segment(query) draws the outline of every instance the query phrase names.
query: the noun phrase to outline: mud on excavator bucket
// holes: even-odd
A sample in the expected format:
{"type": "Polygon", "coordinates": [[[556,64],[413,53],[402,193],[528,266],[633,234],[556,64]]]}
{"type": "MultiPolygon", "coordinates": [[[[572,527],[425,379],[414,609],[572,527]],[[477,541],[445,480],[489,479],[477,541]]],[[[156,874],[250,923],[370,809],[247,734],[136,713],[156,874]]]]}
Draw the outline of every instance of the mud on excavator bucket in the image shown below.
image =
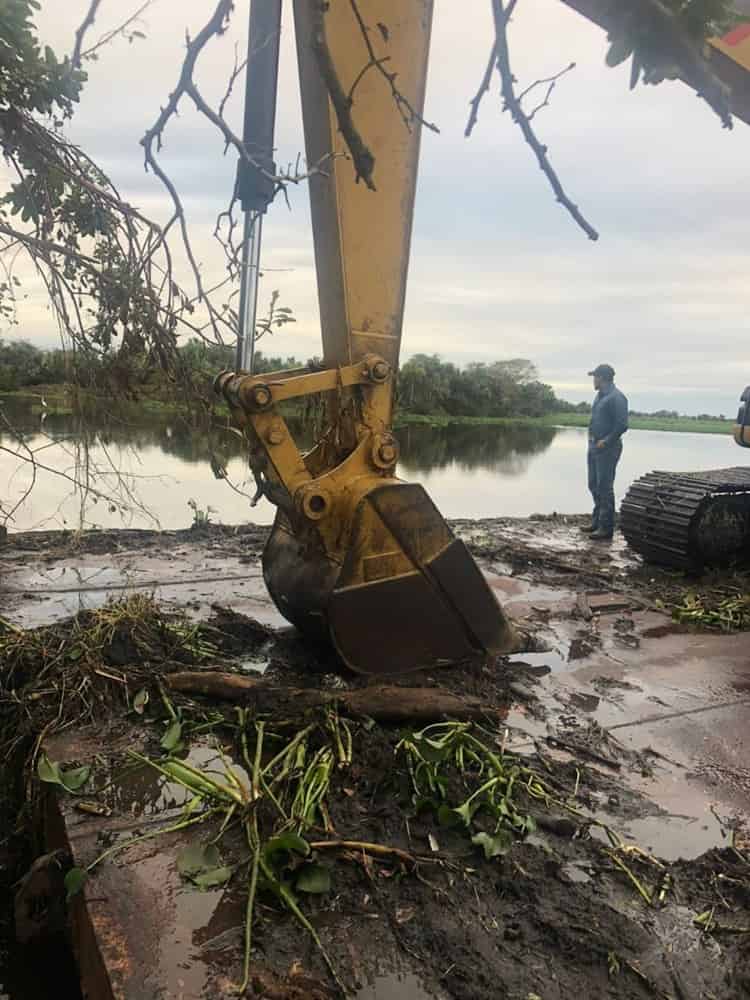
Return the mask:
{"type": "Polygon", "coordinates": [[[354,671],[369,674],[403,673],[437,663],[463,660],[482,652],[503,653],[515,648],[516,637],[493,593],[464,544],[451,531],[421,485],[393,482],[373,487],[359,502],[353,516],[348,547],[342,564],[331,561],[321,549],[307,545],[279,513],[263,556],[265,584],[283,614],[303,631],[322,637],[328,635],[343,661],[354,671]]]}

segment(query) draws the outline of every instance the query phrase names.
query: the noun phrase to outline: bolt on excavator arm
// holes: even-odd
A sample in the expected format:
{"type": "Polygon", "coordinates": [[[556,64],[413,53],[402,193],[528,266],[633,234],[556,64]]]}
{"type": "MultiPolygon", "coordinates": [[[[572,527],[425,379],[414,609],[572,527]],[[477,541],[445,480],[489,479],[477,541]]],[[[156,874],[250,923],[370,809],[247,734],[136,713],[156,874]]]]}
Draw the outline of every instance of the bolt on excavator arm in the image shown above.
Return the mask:
{"type": "Polygon", "coordinates": [[[398,443],[392,431],[395,377],[399,357],[432,15],[432,0],[332,0],[295,0],[294,9],[315,253],[324,354],[321,368],[259,375],[225,372],[216,381],[249,441],[250,462],[261,492],[279,508],[262,559],[267,588],[284,616],[306,633],[330,639],[346,664],[356,671],[372,674],[398,673],[486,652],[503,653],[517,647],[516,634],[462,540],[456,538],[422,487],[397,479],[398,443]],[[277,404],[321,392],[326,400],[326,428],[311,451],[301,453],[277,404]],[[359,142],[357,158],[350,157],[351,142],[359,142]]]}

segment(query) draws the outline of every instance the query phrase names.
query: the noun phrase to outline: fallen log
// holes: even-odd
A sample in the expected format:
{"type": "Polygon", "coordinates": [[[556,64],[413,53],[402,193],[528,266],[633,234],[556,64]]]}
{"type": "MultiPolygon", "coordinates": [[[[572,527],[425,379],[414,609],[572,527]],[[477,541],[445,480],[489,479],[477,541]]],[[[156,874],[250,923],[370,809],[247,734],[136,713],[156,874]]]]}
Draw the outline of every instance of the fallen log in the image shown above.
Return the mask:
{"type": "Polygon", "coordinates": [[[172,691],[251,705],[260,711],[281,711],[298,714],[308,709],[335,704],[353,715],[369,716],[377,721],[401,723],[431,721],[445,717],[460,721],[489,717],[504,717],[507,713],[507,706],[491,706],[472,696],[460,696],[441,689],[426,687],[405,687],[394,685],[380,685],[351,690],[327,691],[309,688],[295,688],[269,684],[261,679],[214,671],[190,671],[168,674],[164,680],[172,691]]]}

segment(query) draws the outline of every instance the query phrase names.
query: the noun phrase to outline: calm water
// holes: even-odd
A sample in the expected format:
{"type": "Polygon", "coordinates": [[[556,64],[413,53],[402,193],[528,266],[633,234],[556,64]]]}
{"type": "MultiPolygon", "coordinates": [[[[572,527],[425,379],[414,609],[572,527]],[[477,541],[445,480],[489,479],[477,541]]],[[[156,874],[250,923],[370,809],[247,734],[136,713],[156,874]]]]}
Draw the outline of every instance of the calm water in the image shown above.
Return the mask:
{"type": "MultiPolygon", "coordinates": [[[[248,499],[214,476],[212,468],[224,467],[236,488],[250,495],[255,491],[242,456],[242,441],[227,427],[199,433],[181,421],[155,418],[145,422],[141,414],[128,420],[99,414],[83,423],[79,417],[33,413],[28,406],[11,409],[5,404],[5,413],[25,434],[25,444],[34,452],[38,464],[34,489],[8,522],[10,530],[83,526],[184,528],[192,522],[191,499],[215,521],[271,523],[274,508],[264,499],[252,510],[248,499]],[[39,467],[43,464],[90,486],[85,492],[65,478],[39,467]]],[[[447,517],[523,516],[539,512],[581,513],[590,509],[585,470],[586,431],[577,428],[473,427],[409,427],[398,432],[402,447],[401,478],[420,480],[447,517]]],[[[743,455],[728,436],[632,431],[626,435],[624,452],[618,473],[618,498],[631,480],[652,469],[696,470],[742,464],[743,455]]],[[[18,458],[25,450],[8,432],[0,435],[0,500],[8,509],[19,501],[31,482],[31,466],[18,458]]]]}

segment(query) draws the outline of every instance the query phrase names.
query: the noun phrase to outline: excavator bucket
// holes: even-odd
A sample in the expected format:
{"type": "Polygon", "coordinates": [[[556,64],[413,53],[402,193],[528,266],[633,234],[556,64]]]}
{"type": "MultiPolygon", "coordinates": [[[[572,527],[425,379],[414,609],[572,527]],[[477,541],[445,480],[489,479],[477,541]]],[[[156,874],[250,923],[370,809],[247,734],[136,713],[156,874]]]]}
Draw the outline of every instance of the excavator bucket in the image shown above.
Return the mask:
{"type": "Polygon", "coordinates": [[[398,483],[374,488],[359,504],[355,517],[350,548],[330,600],[327,614],[331,638],[343,661],[354,670],[371,674],[405,672],[440,661],[459,661],[483,651],[501,653],[514,647],[515,637],[484,577],[461,539],[456,539],[423,488],[416,484],[398,483]]]}
{"type": "Polygon", "coordinates": [[[282,514],[278,518],[264,554],[264,575],[270,593],[285,616],[308,634],[329,637],[344,663],[356,672],[374,675],[403,673],[445,662],[455,662],[486,652],[500,654],[515,648],[518,639],[464,542],[455,537],[422,486],[395,481],[372,489],[360,500],[353,517],[348,546],[342,565],[332,562],[322,550],[303,546],[282,514]]]}

